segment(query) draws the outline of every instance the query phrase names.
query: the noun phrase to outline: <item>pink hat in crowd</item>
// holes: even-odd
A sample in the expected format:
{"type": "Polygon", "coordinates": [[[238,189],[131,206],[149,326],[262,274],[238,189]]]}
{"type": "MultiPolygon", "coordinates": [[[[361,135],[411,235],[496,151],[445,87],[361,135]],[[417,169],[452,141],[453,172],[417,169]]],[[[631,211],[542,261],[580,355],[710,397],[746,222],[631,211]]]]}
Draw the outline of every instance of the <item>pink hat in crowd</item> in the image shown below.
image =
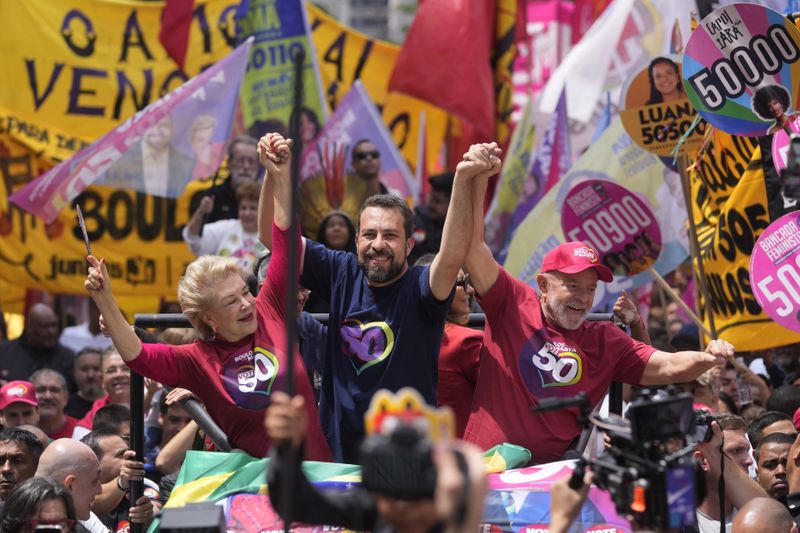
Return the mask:
{"type": "Polygon", "coordinates": [[[16,380],[8,383],[0,389],[0,412],[8,406],[14,403],[20,402],[29,404],[35,406],[39,406],[35,391],[35,387],[32,383],[27,381],[16,380]]]}
{"type": "Polygon", "coordinates": [[[793,416],[793,424],[796,430],[800,431],[800,408],[798,408],[795,412],[793,416]]]}
{"type": "Polygon", "coordinates": [[[610,282],[614,279],[611,270],[599,262],[599,257],[595,250],[583,242],[577,241],[561,244],[546,254],[543,260],[541,272],[556,271],[568,274],[576,274],[591,268],[595,270],[600,280],[606,282],[610,282]]]}

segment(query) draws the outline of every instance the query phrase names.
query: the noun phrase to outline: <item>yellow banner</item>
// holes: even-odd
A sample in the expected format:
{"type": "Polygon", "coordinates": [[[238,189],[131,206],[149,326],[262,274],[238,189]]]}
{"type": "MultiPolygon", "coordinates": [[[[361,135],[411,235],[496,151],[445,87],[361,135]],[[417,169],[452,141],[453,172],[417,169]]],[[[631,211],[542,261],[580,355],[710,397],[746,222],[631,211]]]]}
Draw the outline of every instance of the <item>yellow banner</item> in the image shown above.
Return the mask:
{"type": "MultiPolygon", "coordinates": [[[[238,1],[198,2],[191,25],[189,50],[184,73],[169,59],[158,41],[162,4],[126,1],[81,1],[56,0],[48,2],[0,2],[0,19],[7,21],[0,37],[0,64],[6,83],[0,84],[0,278],[15,290],[2,299],[15,308],[23,289],[82,294],[86,252],[73,207],[66,208],[52,224],[46,224],[9,203],[8,196],[60,161],[67,158],[120,123],[229,53],[233,44],[233,17],[238,1]]],[[[179,233],[188,219],[189,198],[203,185],[194,184],[183,198],[171,200],[100,187],[92,187],[78,198],[83,205],[94,254],[106,258],[116,293],[123,297],[153,296],[174,299],[177,279],[192,256],[179,233]]],[[[152,311],[157,299],[139,300],[143,305],[127,307],[129,312],[152,311]]]]}
{"type": "MultiPolygon", "coordinates": [[[[45,2],[0,2],[0,19],[6,21],[0,36],[0,66],[5,82],[0,84],[0,291],[0,302],[16,308],[25,288],[75,294],[84,293],[85,249],[72,205],[66,209],[49,225],[10,204],[7,196],[115,127],[124,120],[229,53],[234,43],[234,16],[239,0],[199,0],[195,3],[185,73],[166,55],[158,40],[163,3],[126,0],[51,0],[45,2]]],[[[91,187],[81,196],[94,254],[107,258],[116,294],[127,298],[147,296],[175,299],[175,282],[192,256],[179,233],[189,217],[189,198],[211,182],[194,183],[182,198],[170,200],[100,187],[91,187]]],[[[357,78],[361,78],[410,165],[415,166],[420,112],[427,113],[428,153],[436,155],[445,133],[446,113],[412,98],[385,92],[399,48],[348,29],[309,5],[309,19],[329,104],[335,104],[357,78]]],[[[127,308],[130,312],[153,311],[152,302],[127,308]]]]}
{"type": "MultiPolygon", "coordinates": [[[[770,222],[761,154],[756,139],[731,136],[720,132],[715,132],[714,138],[690,175],[692,207],[713,315],[718,336],[734,344],[738,351],[760,350],[800,342],[800,334],[791,331],[774,322],[762,311],[753,294],[749,278],[749,264],[754,243],[770,222]]],[[[704,323],[710,328],[707,316],[704,323]]]]}

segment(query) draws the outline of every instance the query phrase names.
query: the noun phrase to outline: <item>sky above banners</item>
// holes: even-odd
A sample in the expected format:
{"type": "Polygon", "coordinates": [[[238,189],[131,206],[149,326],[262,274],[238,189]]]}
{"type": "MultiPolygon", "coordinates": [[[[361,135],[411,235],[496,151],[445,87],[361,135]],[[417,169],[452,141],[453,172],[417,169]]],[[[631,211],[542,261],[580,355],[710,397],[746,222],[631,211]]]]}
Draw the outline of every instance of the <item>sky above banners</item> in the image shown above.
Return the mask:
{"type": "Polygon", "coordinates": [[[61,210],[90,185],[103,184],[163,197],[177,198],[193,178],[206,177],[221,164],[225,152],[224,147],[230,134],[240,85],[252,41],[247,41],[221,61],[145,108],[104,136],[13,194],[10,201],[49,222],[53,221],[61,210]]]}

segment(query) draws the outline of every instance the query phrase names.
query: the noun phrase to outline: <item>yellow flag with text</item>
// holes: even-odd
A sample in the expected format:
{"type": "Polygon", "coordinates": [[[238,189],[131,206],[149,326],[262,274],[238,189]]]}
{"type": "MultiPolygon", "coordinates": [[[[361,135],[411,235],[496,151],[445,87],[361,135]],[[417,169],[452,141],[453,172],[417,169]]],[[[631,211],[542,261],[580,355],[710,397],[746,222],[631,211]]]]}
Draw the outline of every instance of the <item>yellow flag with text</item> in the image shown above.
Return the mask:
{"type": "MultiPolygon", "coordinates": [[[[49,225],[9,203],[7,196],[117,126],[127,118],[230,53],[235,43],[235,16],[239,0],[196,0],[191,24],[187,57],[183,72],[167,55],[158,41],[163,2],[125,0],[0,1],[0,18],[6,22],[1,37],[0,70],[5,74],[0,85],[0,283],[0,305],[17,307],[24,289],[46,290],[57,293],[83,294],[86,269],[84,244],[72,205],[68,207],[49,225]]],[[[165,199],[112,188],[90,187],[84,194],[85,215],[93,252],[107,259],[116,295],[175,298],[175,285],[186,264],[194,258],[180,236],[188,217],[191,197],[211,185],[211,179],[192,183],[180,199],[165,199]]],[[[429,153],[435,153],[441,144],[446,126],[446,113],[418,100],[386,92],[390,72],[400,48],[348,29],[312,6],[307,6],[313,41],[321,69],[326,100],[334,105],[357,78],[361,78],[410,165],[415,165],[420,111],[427,113],[429,153]]],[[[129,308],[129,312],[154,312],[151,302],[147,307],[129,308]]]]}
{"type": "MultiPolygon", "coordinates": [[[[711,142],[690,173],[692,215],[696,224],[701,256],[705,270],[706,283],[718,337],[731,342],[739,352],[765,349],[800,342],[800,333],[793,332],[772,321],[761,309],[754,296],[750,285],[749,272],[750,257],[756,240],[771,221],[768,208],[764,173],[760,148],[755,138],[736,137],[720,132],[715,132],[711,142]]],[[[705,325],[710,328],[708,317],[704,317],[705,325]]]]}

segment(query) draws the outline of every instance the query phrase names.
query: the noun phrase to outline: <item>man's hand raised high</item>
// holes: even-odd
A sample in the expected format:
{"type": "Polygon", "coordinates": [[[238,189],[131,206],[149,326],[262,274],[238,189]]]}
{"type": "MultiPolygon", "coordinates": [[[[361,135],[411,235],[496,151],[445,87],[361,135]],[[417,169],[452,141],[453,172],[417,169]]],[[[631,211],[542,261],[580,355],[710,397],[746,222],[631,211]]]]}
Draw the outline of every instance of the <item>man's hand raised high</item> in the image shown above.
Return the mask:
{"type": "Polygon", "coordinates": [[[500,156],[502,152],[495,142],[471,145],[470,149],[464,155],[461,162],[457,165],[456,172],[466,178],[487,178],[500,170],[501,163],[500,156]]]}
{"type": "Polygon", "coordinates": [[[262,243],[272,250],[271,224],[273,220],[280,229],[287,229],[290,224],[290,216],[288,210],[291,203],[292,184],[291,175],[291,149],[294,142],[276,133],[268,133],[259,140],[257,148],[261,164],[266,168],[267,174],[263,183],[259,203],[259,236],[262,243]]]}
{"type": "Polygon", "coordinates": [[[265,167],[270,176],[282,181],[290,179],[291,149],[293,142],[291,139],[286,139],[278,133],[268,133],[259,140],[257,148],[261,164],[265,167]]]}

